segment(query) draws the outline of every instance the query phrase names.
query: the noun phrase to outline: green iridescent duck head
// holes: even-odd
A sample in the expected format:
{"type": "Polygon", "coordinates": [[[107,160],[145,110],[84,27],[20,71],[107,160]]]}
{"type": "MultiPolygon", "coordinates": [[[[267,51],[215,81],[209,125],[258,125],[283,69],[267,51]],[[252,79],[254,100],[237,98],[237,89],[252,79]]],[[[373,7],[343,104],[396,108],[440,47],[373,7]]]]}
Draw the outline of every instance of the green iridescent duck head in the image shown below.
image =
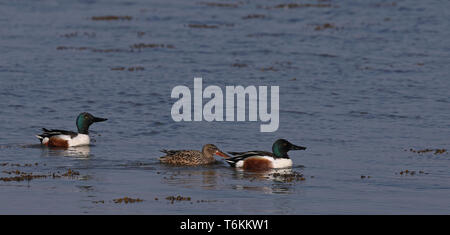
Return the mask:
{"type": "Polygon", "coordinates": [[[88,134],[88,130],[90,125],[96,122],[102,122],[107,120],[106,118],[102,118],[96,117],[89,113],[85,112],[79,114],[76,120],[76,124],[78,129],[78,133],[84,134],[88,134]]]}
{"type": "Polygon", "coordinates": [[[293,150],[305,150],[306,148],[307,147],[299,146],[295,145],[284,139],[277,139],[279,140],[275,141],[272,147],[272,151],[275,156],[281,158],[288,158],[288,151],[293,150]]]}

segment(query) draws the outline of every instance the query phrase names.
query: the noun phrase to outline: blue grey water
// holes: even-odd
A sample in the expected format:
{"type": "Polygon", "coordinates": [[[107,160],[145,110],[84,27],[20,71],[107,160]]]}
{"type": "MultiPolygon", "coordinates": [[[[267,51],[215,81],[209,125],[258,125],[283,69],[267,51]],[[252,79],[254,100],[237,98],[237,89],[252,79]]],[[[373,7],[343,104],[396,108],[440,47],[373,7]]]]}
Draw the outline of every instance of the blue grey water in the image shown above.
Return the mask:
{"type": "Polygon", "coordinates": [[[36,174],[61,174],[71,169],[81,174],[71,177],[50,177],[21,181],[0,181],[0,214],[450,214],[450,155],[445,150],[450,148],[450,78],[450,18],[448,1],[325,1],[161,1],[130,0],[126,1],[96,0],[62,1],[45,0],[41,1],[0,1],[0,178],[14,177],[14,170],[36,174]],[[169,114],[175,100],[170,97],[172,88],[178,85],[193,87],[193,77],[202,77],[204,86],[280,86],[280,127],[275,133],[260,133],[260,122],[174,122],[169,114]],[[281,180],[266,172],[242,172],[231,169],[219,156],[217,164],[206,167],[172,167],[159,164],[160,149],[201,149],[203,144],[212,143],[225,151],[270,150],[273,141],[283,137],[295,144],[307,146],[307,150],[289,152],[294,164],[292,171],[303,175],[304,180],[281,180]],[[75,130],[75,118],[83,110],[110,120],[91,126],[92,146],[66,150],[40,148],[36,136],[42,127],[75,130]],[[113,200],[124,197],[138,198],[144,201],[133,203],[117,203],[113,200]],[[190,201],[169,201],[168,196],[190,197],[190,201]],[[121,16],[102,21],[102,16],[121,16]],[[436,153],[435,149],[445,149],[443,153],[436,153]],[[413,152],[426,149],[434,151],[413,152]]]}

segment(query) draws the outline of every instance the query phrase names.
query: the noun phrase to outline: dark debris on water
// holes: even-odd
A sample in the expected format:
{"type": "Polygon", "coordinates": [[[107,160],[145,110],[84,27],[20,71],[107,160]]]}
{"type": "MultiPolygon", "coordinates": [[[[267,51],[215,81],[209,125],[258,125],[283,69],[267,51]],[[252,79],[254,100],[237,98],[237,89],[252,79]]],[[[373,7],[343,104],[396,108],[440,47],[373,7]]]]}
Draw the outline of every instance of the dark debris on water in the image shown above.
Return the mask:
{"type": "Polygon", "coordinates": [[[114,203],[124,203],[126,204],[131,203],[142,202],[145,200],[138,198],[134,198],[126,197],[122,197],[124,198],[113,199],[114,203]]]}
{"type": "Polygon", "coordinates": [[[83,51],[88,51],[100,53],[104,53],[119,52],[132,52],[131,50],[127,50],[119,48],[100,49],[96,48],[88,47],[82,47],[64,46],[59,46],[55,49],[60,50],[64,50],[83,51]]]}
{"type": "Polygon", "coordinates": [[[306,179],[303,174],[297,172],[287,173],[280,173],[276,172],[271,174],[272,176],[278,178],[276,179],[281,179],[281,181],[286,182],[292,182],[301,181],[305,181],[306,179]]]}
{"type": "Polygon", "coordinates": [[[142,43],[137,43],[139,44],[134,44],[130,46],[130,49],[116,48],[101,49],[97,48],[89,47],[83,47],[63,46],[59,46],[55,49],[62,51],[64,50],[81,51],[89,51],[99,53],[111,53],[130,52],[134,52],[133,48],[134,49],[155,48],[167,48],[172,49],[176,47],[170,44],[164,44],[148,43],[150,44],[142,43]]]}
{"type": "MultiPolygon", "coordinates": [[[[179,195],[177,196],[169,196],[165,198],[166,200],[170,201],[171,204],[174,204],[174,202],[182,202],[180,201],[190,202],[190,204],[197,203],[208,203],[221,202],[218,200],[206,200],[202,199],[196,200],[195,201],[190,197],[186,197],[179,195]]],[[[155,199],[155,201],[157,201],[159,200],[156,196],[155,199]]]]}
{"type": "MultiPolygon", "coordinates": [[[[447,154],[450,153],[446,150],[448,149],[432,149],[428,148],[419,150],[415,150],[411,148],[409,150],[411,152],[420,154],[427,153],[434,153],[436,155],[443,154],[447,154]]],[[[406,150],[404,151],[408,151],[408,150],[404,149],[406,150]]]]}
{"type": "Polygon", "coordinates": [[[219,27],[220,26],[215,25],[201,24],[188,24],[188,27],[192,28],[196,28],[211,29],[215,29],[219,27]]]}
{"type": "Polygon", "coordinates": [[[317,31],[319,31],[327,29],[337,29],[335,25],[330,23],[326,23],[322,25],[317,25],[314,29],[317,31]]]}
{"type": "Polygon", "coordinates": [[[92,20],[97,21],[108,21],[125,20],[130,20],[133,18],[130,16],[118,16],[112,15],[109,15],[105,16],[95,16],[91,17],[92,20]]]}
{"type": "Polygon", "coordinates": [[[169,200],[172,204],[176,201],[191,201],[191,197],[184,197],[179,195],[177,196],[169,196],[164,199],[169,200]]]}
{"type": "Polygon", "coordinates": [[[418,171],[407,170],[403,170],[397,173],[394,174],[398,175],[396,174],[405,175],[405,176],[408,175],[412,176],[417,174],[417,173],[421,175],[426,175],[430,174],[422,170],[418,171]]]}
{"type": "MultiPolygon", "coordinates": [[[[57,172],[50,173],[46,174],[36,174],[32,172],[24,172],[17,170],[6,171],[6,170],[2,171],[2,173],[10,175],[15,175],[17,176],[4,177],[0,177],[0,181],[7,182],[13,182],[30,181],[34,179],[52,178],[53,179],[66,177],[64,178],[72,178],[70,179],[77,178],[80,174],[80,173],[71,169],[68,169],[67,172],[61,174],[59,171],[57,172]]],[[[13,166],[13,164],[10,165],[13,166]]]]}

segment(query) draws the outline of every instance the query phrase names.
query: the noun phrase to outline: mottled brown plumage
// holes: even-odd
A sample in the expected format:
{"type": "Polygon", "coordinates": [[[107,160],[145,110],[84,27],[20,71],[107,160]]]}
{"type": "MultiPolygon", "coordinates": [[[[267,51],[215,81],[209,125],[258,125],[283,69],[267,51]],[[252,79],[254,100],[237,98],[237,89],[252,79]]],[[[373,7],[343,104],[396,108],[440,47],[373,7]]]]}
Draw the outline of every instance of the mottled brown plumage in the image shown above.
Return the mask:
{"type": "Polygon", "coordinates": [[[163,163],[177,165],[184,165],[188,166],[201,165],[211,164],[216,161],[213,156],[216,154],[220,155],[221,154],[225,154],[219,150],[215,145],[207,144],[203,146],[202,152],[195,150],[160,150],[167,155],[160,157],[160,161],[163,163]]]}

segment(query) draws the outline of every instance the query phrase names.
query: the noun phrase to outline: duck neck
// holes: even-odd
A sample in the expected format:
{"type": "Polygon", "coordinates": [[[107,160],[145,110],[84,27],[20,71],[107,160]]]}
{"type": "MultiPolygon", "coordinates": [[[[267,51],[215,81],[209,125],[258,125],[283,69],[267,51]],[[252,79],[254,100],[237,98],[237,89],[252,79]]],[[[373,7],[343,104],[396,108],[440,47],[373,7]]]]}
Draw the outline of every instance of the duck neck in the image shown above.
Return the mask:
{"type": "Polygon", "coordinates": [[[285,158],[289,159],[289,157],[287,153],[287,151],[285,151],[276,145],[274,145],[272,149],[273,153],[276,156],[274,157],[281,158],[285,158]]]}
{"type": "Polygon", "coordinates": [[[88,128],[90,127],[86,126],[80,126],[82,127],[78,126],[78,133],[88,135],[88,128]]]}
{"type": "Polygon", "coordinates": [[[78,118],[76,123],[78,131],[78,133],[83,134],[89,135],[88,134],[88,130],[90,125],[85,122],[82,118],[78,118]]]}

